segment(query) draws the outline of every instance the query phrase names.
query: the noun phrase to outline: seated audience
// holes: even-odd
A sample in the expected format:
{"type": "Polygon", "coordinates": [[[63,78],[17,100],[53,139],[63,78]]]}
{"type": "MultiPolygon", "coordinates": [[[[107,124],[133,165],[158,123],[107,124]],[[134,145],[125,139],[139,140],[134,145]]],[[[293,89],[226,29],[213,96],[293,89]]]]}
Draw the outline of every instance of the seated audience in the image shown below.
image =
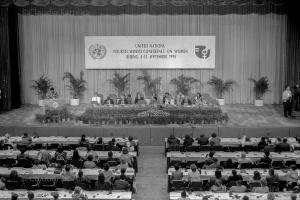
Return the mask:
{"type": "Polygon", "coordinates": [[[221,140],[220,137],[217,136],[216,133],[212,133],[211,137],[209,139],[209,144],[212,146],[216,146],[220,145],[221,140]]]}
{"type": "Polygon", "coordinates": [[[83,159],[81,158],[77,149],[76,148],[73,152],[73,155],[71,160],[71,164],[78,168],[82,168],[83,159]]]}
{"type": "Polygon", "coordinates": [[[226,192],[227,188],[226,190],[226,186],[223,185],[221,180],[216,180],[214,184],[214,186],[213,184],[210,190],[213,192],[221,192],[219,193],[224,192],[222,193],[226,192]]]}
{"type": "Polygon", "coordinates": [[[209,166],[218,162],[218,159],[214,157],[214,155],[215,153],[211,151],[206,157],[205,160],[205,165],[208,166],[209,166]]]}
{"type": "Polygon", "coordinates": [[[268,173],[270,174],[266,177],[266,180],[268,185],[274,183],[274,182],[278,182],[279,180],[279,178],[277,174],[275,174],[275,172],[273,168],[271,168],[268,173]]]}
{"type": "Polygon", "coordinates": [[[235,162],[234,164],[231,158],[229,158],[223,163],[223,167],[227,169],[231,169],[236,168],[235,162]]]}
{"type": "Polygon", "coordinates": [[[196,139],[200,145],[208,145],[209,143],[209,138],[204,135],[206,134],[201,134],[200,137],[199,137],[196,139]]]}
{"type": "MultiPolygon", "coordinates": [[[[126,169],[125,168],[121,168],[120,173],[122,174],[119,174],[125,176],[125,180],[128,181],[129,184],[132,184],[132,180],[128,177],[126,175],[126,169]]],[[[115,177],[114,181],[115,180],[116,180],[120,178],[121,177],[115,177]]]]}
{"type": "Polygon", "coordinates": [[[191,182],[197,181],[201,181],[200,174],[198,170],[197,169],[196,165],[194,164],[193,163],[190,167],[191,171],[188,172],[188,181],[191,182]]]}
{"type": "Polygon", "coordinates": [[[261,181],[261,187],[254,187],[252,188],[252,192],[257,193],[268,193],[269,191],[269,187],[267,185],[266,181],[261,181]]]}
{"type": "Polygon", "coordinates": [[[180,143],[179,139],[177,139],[173,133],[168,137],[167,141],[169,145],[179,145],[180,143]]]}
{"type": "Polygon", "coordinates": [[[126,163],[127,161],[129,167],[132,167],[133,165],[134,159],[132,155],[130,154],[129,153],[127,149],[128,148],[123,148],[122,151],[122,153],[120,157],[120,161],[122,160],[126,160],[126,163]]]}
{"type": "Polygon", "coordinates": [[[72,195],[72,199],[75,200],[87,200],[88,198],[86,194],[82,193],[82,189],[81,188],[77,186],[77,188],[76,186],[72,195]]]}
{"type": "Polygon", "coordinates": [[[269,156],[270,156],[270,152],[266,151],[264,153],[264,157],[259,160],[258,163],[265,163],[269,165],[270,167],[272,160],[269,156]]]}
{"type": "Polygon", "coordinates": [[[238,172],[236,170],[232,170],[232,175],[230,176],[229,177],[227,181],[229,182],[227,183],[233,182],[231,181],[236,182],[241,180],[242,182],[243,179],[241,175],[236,173],[238,172]]]}
{"type": "Polygon", "coordinates": [[[290,144],[287,143],[287,138],[284,138],[282,141],[282,143],[280,143],[275,146],[275,150],[276,152],[289,151],[291,150],[291,148],[290,144]]]}
{"type": "Polygon", "coordinates": [[[102,137],[98,137],[96,144],[103,144],[103,138],[102,137]]]}
{"type": "Polygon", "coordinates": [[[53,197],[53,200],[58,200],[59,196],[59,193],[56,191],[55,191],[51,193],[53,197]]]}
{"type": "Polygon", "coordinates": [[[29,147],[30,146],[32,142],[32,138],[27,134],[29,133],[24,133],[24,134],[21,139],[21,145],[23,145],[27,147],[29,147]]]}
{"type": "Polygon", "coordinates": [[[16,170],[12,170],[10,173],[10,174],[7,180],[5,181],[16,181],[18,185],[15,187],[17,188],[21,187],[23,182],[22,178],[21,178],[16,170]]]}
{"type": "Polygon", "coordinates": [[[6,190],[6,186],[3,180],[3,177],[0,177],[0,190],[6,190]]]}
{"type": "Polygon", "coordinates": [[[190,199],[187,195],[186,191],[182,191],[181,193],[181,197],[176,200],[190,200],[190,199]]]}
{"type": "Polygon", "coordinates": [[[90,140],[86,139],[86,137],[85,134],[81,135],[81,140],[80,138],[79,145],[81,146],[88,147],[89,145],[89,141],[90,140]]]}
{"type": "Polygon", "coordinates": [[[282,143],[282,138],[281,137],[277,137],[276,142],[275,140],[275,145],[282,143]]]}
{"type": "Polygon", "coordinates": [[[261,137],[261,139],[259,143],[258,144],[258,148],[259,150],[263,150],[265,146],[267,146],[268,145],[266,141],[266,138],[265,137],[261,137]]]}
{"type": "Polygon", "coordinates": [[[87,160],[84,162],[83,167],[83,168],[90,169],[97,168],[97,166],[95,162],[93,160],[93,155],[88,155],[87,160]]]}
{"type": "Polygon", "coordinates": [[[171,176],[171,180],[182,180],[183,176],[183,172],[182,172],[180,167],[178,163],[176,163],[174,167],[175,167],[175,171],[173,171],[171,176]]]}
{"type": "Polygon", "coordinates": [[[67,159],[67,153],[64,151],[62,146],[59,146],[56,152],[55,153],[54,158],[55,162],[60,164],[63,165],[66,163],[67,159]]]}
{"type": "Polygon", "coordinates": [[[47,149],[47,144],[43,143],[42,148],[38,153],[38,160],[39,160],[41,164],[45,164],[48,168],[49,167],[51,163],[51,159],[52,159],[50,154],[48,150],[47,149]]]}
{"type": "Polygon", "coordinates": [[[145,99],[144,98],[139,91],[136,95],[134,102],[134,104],[138,104],[140,100],[141,101],[145,99]]]}
{"type": "Polygon", "coordinates": [[[251,180],[250,178],[250,183],[258,183],[262,184],[262,181],[260,172],[256,171],[254,171],[254,175],[253,176],[251,180]]]}
{"type": "Polygon", "coordinates": [[[271,139],[268,139],[267,142],[268,145],[264,147],[264,150],[263,151],[267,152],[271,152],[275,150],[275,145],[272,143],[271,139]]]}
{"type": "Polygon", "coordinates": [[[98,179],[95,183],[95,188],[93,189],[98,190],[104,190],[109,188],[106,188],[106,185],[109,185],[105,183],[105,179],[104,174],[100,172],[98,176],[98,179]]]}
{"type": "Polygon", "coordinates": [[[128,181],[126,180],[126,176],[124,175],[120,175],[120,178],[115,180],[113,185],[114,189],[119,190],[126,190],[130,189],[130,185],[128,181]]]}
{"type": "Polygon", "coordinates": [[[27,194],[27,196],[28,200],[33,200],[35,196],[33,192],[32,191],[28,191],[27,194]]]}
{"type": "Polygon", "coordinates": [[[74,181],[76,177],[76,175],[71,171],[71,167],[70,165],[66,165],[61,175],[62,176],[62,180],[63,182],[66,181],[66,182],[70,181],[74,181]]]}
{"type": "Polygon", "coordinates": [[[191,138],[191,136],[187,134],[187,136],[186,134],[184,140],[183,144],[185,147],[190,146],[193,144],[194,140],[195,139],[191,138]]]}
{"type": "Polygon", "coordinates": [[[116,168],[117,170],[121,170],[123,168],[127,169],[129,167],[127,161],[125,159],[121,159],[120,162],[120,163],[116,168]]]}
{"type": "Polygon", "coordinates": [[[242,180],[238,180],[237,182],[236,180],[236,186],[233,186],[230,188],[230,192],[239,193],[243,193],[247,191],[247,187],[244,185],[243,184],[242,180]]]}
{"type": "Polygon", "coordinates": [[[225,181],[225,180],[222,176],[222,172],[220,170],[216,170],[215,172],[215,176],[210,178],[210,184],[212,185],[218,180],[222,182],[223,184],[225,181]]]}
{"type": "Polygon", "coordinates": [[[107,147],[109,151],[119,151],[120,150],[118,142],[117,144],[115,138],[112,138],[112,140],[108,142],[108,147],[107,147]]]}
{"type": "Polygon", "coordinates": [[[288,183],[290,185],[297,182],[299,178],[299,177],[296,165],[292,165],[291,164],[290,169],[287,173],[286,176],[286,180],[288,183]]]}
{"type": "Polygon", "coordinates": [[[246,153],[243,152],[241,155],[241,158],[238,159],[238,164],[239,162],[238,168],[241,168],[242,164],[250,163],[253,164],[253,161],[249,158],[246,157],[246,153]]]}
{"type": "Polygon", "coordinates": [[[89,188],[89,179],[87,179],[84,175],[83,177],[83,172],[84,171],[80,170],[78,171],[78,175],[74,182],[76,187],[77,186],[78,186],[85,190],[89,188]]]}
{"type": "Polygon", "coordinates": [[[87,160],[89,156],[92,156],[93,157],[93,161],[97,162],[98,160],[98,156],[97,152],[93,150],[93,147],[92,149],[89,145],[87,148],[86,158],[87,160]]]}
{"type": "Polygon", "coordinates": [[[242,200],[250,200],[250,198],[249,197],[245,195],[245,196],[242,197],[242,200]]]}
{"type": "Polygon", "coordinates": [[[104,169],[102,173],[104,174],[106,184],[107,183],[111,183],[113,178],[114,178],[113,172],[110,170],[109,169],[110,167],[108,163],[106,163],[103,165],[103,169],[104,169]]]}
{"type": "Polygon", "coordinates": [[[113,157],[113,153],[114,152],[110,151],[109,150],[108,155],[107,161],[115,161],[119,164],[120,163],[120,159],[119,158],[115,158],[113,157]]]}

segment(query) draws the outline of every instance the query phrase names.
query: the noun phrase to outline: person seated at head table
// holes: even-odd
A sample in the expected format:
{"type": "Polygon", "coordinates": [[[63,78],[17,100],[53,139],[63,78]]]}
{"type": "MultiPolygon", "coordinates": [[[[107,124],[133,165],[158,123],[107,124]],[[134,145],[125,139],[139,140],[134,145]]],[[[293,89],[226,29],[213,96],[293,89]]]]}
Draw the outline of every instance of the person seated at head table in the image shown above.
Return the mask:
{"type": "Polygon", "coordinates": [[[80,147],[81,146],[85,146],[85,147],[89,146],[89,141],[90,140],[86,139],[86,135],[84,134],[82,134],[80,139],[79,142],[80,147]]]}
{"type": "Polygon", "coordinates": [[[167,142],[169,145],[179,145],[180,144],[180,140],[176,138],[174,134],[173,133],[168,137],[167,142]]]}
{"type": "Polygon", "coordinates": [[[62,180],[63,181],[74,181],[76,177],[76,175],[72,172],[71,167],[70,165],[66,165],[64,169],[63,169],[61,174],[62,180]]]}
{"type": "Polygon", "coordinates": [[[199,136],[196,140],[198,141],[198,144],[203,145],[208,145],[209,143],[209,139],[206,135],[205,137],[205,134],[201,134],[200,137],[199,136]]]}
{"type": "Polygon", "coordinates": [[[266,141],[266,139],[263,135],[263,137],[261,137],[261,139],[258,144],[258,148],[260,151],[264,149],[264,147],[268,145],[266,141]]]}
{"type": "Polygon", "coordinates": [[[265,151],[264,153],[264,157],[263,157],[259,160],[258,160],[257,164],[261,163],[265,163],[269,165],[270,167],[272,160],[269,156],[270,156],[270,152],[269,151],[265,151]]]}
{"type": "Polygon", "coordinates": [[[252,188],[252,192],[257,193],[268,193],[269,191],[269,186],[268,188],[267,184],[265,180],[262,180],[261,183],[261,187],[254,187],[252,188]]]}
{"type": "Polygon", "coordinates": [[[273,144],[272,143],[271,139],[268,139],[267,142],[268,145],[264,147],[264,150],[263,151],[273,152],[275,149],[275,145],[273,144]]]}
{"type": "Polygon", "coordinates": [[[113,99],[109,98],[111,97],[109,95],[104,102],[104,104],[109,105],[114,105],[114,103],[113,99]]]}
{"type": "Polygon", "coordinates": [[[211,137],[209,139],[209,144],[212,146],[216,146],[220,145],[221,140],[220,137],[217,136],[216,133],[212,133],[211,137]]]}
{"type": "Polygon", "coordinates": [[[97,168],[97,166],[95,162],[93,160],[93,155],[89,154],[91,155],[88,155],[87,160],[84,162],[83,167],[83,168],[88,169],[89,169],[97,168]]]}
{"type": "Polygon", "coordinates": [[[134,104],[138,104],[140,100],[141,101],[145,99],[144,98],[140,92],[137,92],[134,102],[134,104]]]}
{"type": "Polygon", "coordinates": [[[32,143],[32,138],[28,135],[29,134],[25,132],[21,139],[21,145],[23,145],[29,147],[32,143]]]}
{"type": "Polygon", "coordinates": [[[183,176],[183,172],[181,170],[179,163],[176,163],[174,167],[175,169],[175,171],[173,171],[171,176],[171,180],[182,180],[183,176]]]}
{"type": "Polygon", "coordinates": [[[101,98],[99,94],[97,93],[99,92],[95,92],[93,97],[91,99],[91,104],[101,105],[101,98]]]}
{"type": "Polygon", "coordinates": [[[154,103],[158,103],[159,101],[157,93],[153,93],[152,95],[152,99],[154,103]]]}
{"type": "Polygon", "coordinates": [[[299,179],[299,177],[296,165],[292,165],[291,164],[290,169],[287,173],[286,176],[286,180],[288,183],[288,185],[292,185],[293,183],[297,183],[297,182],[299,179]]]}
{"type": "Polygon", "coordinates": [[[212,184],[210,191],[214,192],[218,192],[222,193],[220,192],[225,192],[227,191],[226,186],[223,185],[221,180],[216,180],[214,184],[213,186],[212,184]]]}
{"type": "Polygon", "coordinates": [[[6,190],[6,186],[4,182],[4,179],[1,175],[0,180],[0,190],[6,190]]]}
{"type": "Polygon", "coordinates": [[[180,91],[176,96],[176,105],[181,105],[182,100],[183,102],[184,96],[180,91]]]}
{"type": "Polygon", "coordinates": [[[279,180],[279,178],[277,174],[275,174],[275,172],[273,168],[269,169],[268,175],[269,174],[266,178],[266,181],[268,185],[274,183],[274,182],[278,182],[279,180]]]}
{"type": "Polygon", "coordinates": [[[120,105],[128,104],[124,93],[123,95],[119,96],[121,97],[117,99],[117,104],[120,105]]]}
{"type": "MultiPolygon", "coordinates": [[[[77,186],[78,186],[85,190],[89,188],[90,183],[89,179],[85,177],[82,170],[79,170],[78,172],[78,176],[76,177],[74,182],[76,187],[77,186]]],[[[103,178],[104,180],[104,177],[103,178]]]]}
{"type": "Polygon", "coordinates": [[[182,191],[181,193],[181,197],[176,200],[190,200],[190,199],[187,195],[186,191],[182,191]]]}
{"type": "Polygon", "coordinates": [[[283,138],[282,142],[278,144],[275,146],[275,150],[276,152],[289,151],[291,150],[291,148],[290,144],[287,143],[287,138],[283,138]]]}
{"type": "Polygon", "coordinates": [[[62,146],[59,146],[57,150],[54,155],[54,161],[57,163],[64,165],[66,163],[67,159],[67,153],[64,151],[62,146]]]}
{"type": "Polygon", "coordinates": [[[131,94],[127,94],[126,98],[127,104],[132,104],[132,99],[131,94]]]}
{"type": "Polygon", "coordinates": [[[236,186],[234,186],[230,187],[230,192],[239,193],[243,193],[247,191],[247,187],[244,185],[243,184],[242,180],[238,180],[237,182],[236,180],[236,186]]]}
{"type": "Polygon", "coordinates": [[[203,99],[201,94],[202,93],[198,92],[194,99],[194,102],[193,103],[197,105],[201,105],[203,103],[203,99]]]}
{"type": "Polygon", "coordinates": [[[189,182],[192,182],[201,181],[200,173],[197,168],[195,164],[192,164],[190,167],[191,171],[188,172],[188,177],[187,177],[189,182]]]}
{"type": "Polygon", "coordinates": [[[88,200],[88,198],[86,194],[82,193],[82,188],[78,186],[74,188],[74,191],[72,195],[72,200],[88,200]]]}
{"type": "Polygon", "coordinates": [[[192,103],[190,99],[189,100],[188,96],[184,96],[184,99],[181,101],[181,105],[184,106],[192,105],[192,103]]]}
{"type": "Polygon", "coordinates": [[[103,173],[105,178],[105,182],[110,183],[112,183],[112,179],[114,178],[114,175],[112,171],[110,170],[108,169],[110,169],[110,165],[107,163],[106,162],[103,166],[103,170],[102,174],[103,173]]]}
{"type": "Polygon", "coordinates": [[[163,97],[163,104],[170,104],[171,102],[171,95],[167,92],[166,92],[163,97]]]}
{"type": "Polygon", "coordinates": [[[189,134],[186,134],[184,140],[183,144],[185,147],[193,145],[194,139],[192,138],[191,137],[189,134]]]}
{"type": "Polygon", "coordinates": [[[232,175],[228,177],[228,178],[227,182],[230,183],[231,182],[235,182],[241,180],[242,182],[243,179],[241,175],[236,173],[238,172],[234,169],[232,171],[232,175]]]}
{"type": "Polygon", "coordinates": [[[47,99],[57,99],[58,98],[58,94],[55,90],[54,87],[51,87],[47,93],[46,95],[47,99]]]}

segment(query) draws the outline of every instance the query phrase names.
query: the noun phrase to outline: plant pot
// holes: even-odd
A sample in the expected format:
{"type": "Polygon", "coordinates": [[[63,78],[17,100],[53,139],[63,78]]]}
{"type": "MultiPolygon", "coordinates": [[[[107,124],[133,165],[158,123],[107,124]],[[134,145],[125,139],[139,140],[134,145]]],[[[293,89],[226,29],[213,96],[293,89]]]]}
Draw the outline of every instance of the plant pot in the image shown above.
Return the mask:
{"type": "Polygon", "coordinates": [[[44,104],[44,100],[43,99],[39,99],[38,101],[38,105],[41,107],[46,106],[44,104]]]}
{"type": "Polygon", "coordinates": [[[264,101],[261,99],[256,99],[254,103],[255,106],[260,106],[258,107],[263,106],[264,106],[264,101]]]}
{"type": "Polygon", "coordinates": [[[217,99],[218,102],[220,106],[225,105],[225,99],[223,98],[219,99],[217,99]]]}
{"type": "Polygon", "coordinates": [[[79,99],[70,99],[70,105],[73,106],[78,106],[79,104],[79,99]]]}

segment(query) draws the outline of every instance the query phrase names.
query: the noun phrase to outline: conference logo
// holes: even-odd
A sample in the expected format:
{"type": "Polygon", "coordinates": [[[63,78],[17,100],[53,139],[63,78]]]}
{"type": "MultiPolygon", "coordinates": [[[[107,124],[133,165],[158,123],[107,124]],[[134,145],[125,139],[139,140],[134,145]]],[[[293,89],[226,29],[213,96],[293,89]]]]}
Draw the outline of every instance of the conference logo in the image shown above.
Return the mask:
{"type": "Polygon", "coordinates": [[[107,51],[105,46],[100,44],[92,44],[94,45],[90,45],[89,50],[89,55],[94,59],[103,59],[105,56],[107,51]]]}
{"type": "Polygon", "coordinates": [[[207,59],[210,55],[210,49],[207,49],[206,46],[202,45],[198,45],[196,46],[195,47],[195,52],[196,56],[202,59],[207,59]]]}

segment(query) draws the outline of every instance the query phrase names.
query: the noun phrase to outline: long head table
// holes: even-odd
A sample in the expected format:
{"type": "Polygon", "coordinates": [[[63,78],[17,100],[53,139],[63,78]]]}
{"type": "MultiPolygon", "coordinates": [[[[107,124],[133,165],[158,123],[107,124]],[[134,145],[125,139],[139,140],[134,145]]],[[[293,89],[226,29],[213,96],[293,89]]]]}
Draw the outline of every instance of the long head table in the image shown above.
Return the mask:
{"type": "MultiPolygon", "coordinates": [[[[267,200],[267,193],[221,193],[203,192],[194,192],[192,193],[188,193],[188,196],[190,200],[201,200],[206,199],[202,197],[208,197],[207,200],[241,200],[243,196],[247,195],[250,199],[251,200],[267,200]]],[[[278,192],[280,193],[274,193],[275,197],[275,200],[286,200],[290,199],[290,197],[291,193],[282,193],[278,192]]],[[[176,200],[180,198],[181,196],[181,192],[170,192],[170,200],[176,200]]],[[[300,194],[298,192],[297,197],[297,199],[300,198],[300,194]]]]}
{"type": "MultiPolygon", "coordinates": [[[[59,180],[57,179],[62,179],[61,173],[55,173],[55,168],[38,169],[24,168],[8,168],[0,167],[0,176],[8,177],[9,175],[12,170],[16,170],[21,177],[25,179],[54,179],[59,180]]],[[[104,170],[100,169],[94,168],[96,169],[82,169],[83,173],[84,176],[91,180],[98,180],[99,171],[103,171],[104,170]]],[[[135,170],[132,168],[127,168],[125,175],[133,179],[135,175],[135,170]]],[[[119,170],[110,169],[116,177],[120,176],[121,174],[119,170]]],[[[73,169],[71,170],[77,177],[79,169],[73,169]]]]}
{"type": "MultiPolygon", "coordinates": [[[[220,145],[223,146],[234,147],[250,145],[251,146],[257,146],[261,138],[249,138],[249,140],[244,138],[220,138],[221,140],[220,145]]],[[[287,139],[289,144],[295,147],[299,147],[300,145],[300,143],[295,139],[297,138],[289,137],[287,139]]],[[[184,140],[184,138],[181,138],[177,137],[177,138],[180,142],[181,146],[183,144],[184,140]]],[[[198,142],[197,141],[195,137],[194,140],[193,146],[199,146],[198,142]]],[[[165,138],[165,147],[168,148],[169,146],[168,141],[167,143],[168,138],[165,138]]],[[[274,145],[277,139],[277,138],[269,138],[272,142],[274,145]]]]}
{"type": "MultiPolygon", "coordinates": [[[[0,159],[2,159],[11,158],[16,159],[20,152],[19,150],[2,150],[4,151],[0,151],[0,159]]],[[[96,155],[97,153],[98,159],[103,159],[108,158],[108,151],[94,151],[96,155]]],[[[34,150],[28,150],[30,151],[26,151],[25,154],[28,154],[30,158],[35,159],[39,158],[38,157],[38,152],[40,151],[34,150]]],[[[113,151],[113,157],[119,158],[122,154],[122,152],[117,151],[113,151]]],[[[79,154],[82,157],[86,157],[87,153],[87,151],[78,150],[79,154]]],[[[68,159],[72,158],[73,154],[73,150],[69,151],[65,151],[67,152],[67,157],[68,159]]],[[[130,152],[128,153],[134,157],[136,157],[137,156],[137,152],[130,152]]],[[[49,150],[50,155],[53,157],[54,157],[55,153],[55,151],[53,151],[49,150]]]]}
{"type": "MultiPolygon", "coordinates": [[[[209,152],[167,152],[167,156],[168,160],[178,160],[183,161],[196,160],[201,162],[204,161],[207,156],[209,152]]],[[[300,162],[300,151],[296,151],[294,152],[284,152],[280,153],[270,152],[270,158],[273,160],[296,160],[297,164],[299,164],[300,162]]],[[[226,161],[230,157],[233,161],[237,161],[240,157],[241,159],[241,154],[246,152],[216,152],[215,151],[214,157],[218,159],[220,161],[226,161]]],[[[264,156],[264,152],[250,152],[246,153],[246,157],[251,159],[254,161],[258,160],[264,156]]]]}
{"type": "MultiPolygon", "coordinates": [[[[123,191],[111,191],[113,192],[105,191],[82,191],[84,192],[82,193],[87,195],[88,199],[115,200],[131,200],[132,198],[132,194],[131,192],[123,191]]],[[[18,199],[24,199],[28,200],[27,194],[28,190],[15,190],[11,191],[1,191],[0,196],[0,200],[10,200],[11,198],[11,194],[14,193],[18,194],[18,199]]],[[[34,200],[38,200],[53,199],[52,195],[53,191],[48,191],[38,190],[33,192],[35,196],[34,200]]],[[[59,199],[68,200],[72,200],[72,192],[64,190],[60,191],[57,191],[59,195],[59,199]]]]}
{"type": "MultiPolygon", "coordinates": [[[[79,144],[79,142],[81,138],[79,137],[72,137],[54,136],[51,136],[47,137],[32,137],[32,143],[35,144],[45,143],[49,144],[53,144],[53,143],[57,144],[62,144],[66,145],[71,144],[79,144]]],[[[22,137],[18,136],[19,137],[10,137],[8,140],[9,143],[17,144],[22,142],[22,137]]],[[[116,143],[123,145],[127,142],[129,141],[128,138],[115,137],[116,143]]],[[[98,137],[86,137],[86,138],[89,142],[90,143],[94,144],[95,143],[98,141],[98,137]]],[[[106,144],[113,139],[111,138],[113,137],[102,137],[104,145],[105,144],[106,144]]],[[[136,139],[133,140],[137,146],[138,143],[138,140],[136,139]]],[[[5,137],[0,137],[0,140],[3,140],[4,138],[5,137]]]]}
{"type": "MultiPolygon", "coordinates": [[[[256,171],[260,172],[262,178],[266,178],[269,175],[268,170],[269,169],[244,169],[240,170],[236,169],[237,172],[242,176],[244,181],[248,181],[253,178],[254,171],[256,171]]],[[[203,169],[201,169],[201,174],[200,178],[203,180],[210,180],[210,178],[215,177],[215,170],[203,169]]],[[[284,181],[286,181],[287,170],[275,170],[275,174],[277,174],[279,178],[279,180],[284,181]]],[[[227,178],[232,175],[232,170],[227,169],[223,169],[225,170],[222,170],[222,176],[225,178],[227,178]]],[[[188,173],[188,172],[192,171],[189,169],[181,169],[182,173],[183,171],[184,180],[186,180],[188,173]]],[[[168,173],[168,174],[170,177],[175,170],[174,168],[169,168],[168,173]]],[[[298,174],[300,174],[300,170],[296,170],[298,171],[298,174]]]]}

